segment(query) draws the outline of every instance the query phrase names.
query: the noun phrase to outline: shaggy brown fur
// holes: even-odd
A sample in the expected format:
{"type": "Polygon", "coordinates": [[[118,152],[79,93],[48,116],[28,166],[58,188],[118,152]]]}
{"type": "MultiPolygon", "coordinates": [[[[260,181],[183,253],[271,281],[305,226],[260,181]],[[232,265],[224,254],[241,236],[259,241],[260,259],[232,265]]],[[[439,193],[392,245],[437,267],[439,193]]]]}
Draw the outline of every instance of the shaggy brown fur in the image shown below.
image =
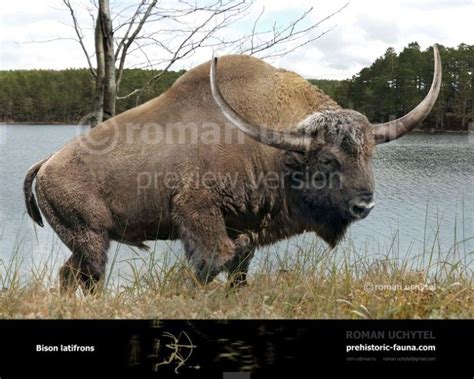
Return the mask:
{"type": "Polygon", "coordinates": [[[104,274],[109,241],[114,240],[145,248],[144,240],[180,239],[201,282],[207,282],[224,268],[234,275],[235,283],[244,283],[249,263],[255,248],[306,231],[314,231],[334,247],[352,220],[347,211],[348,201],[361,192],[372,194],[373,182],[370,157],[374,142],[366,131],[369,122],[362,116],[342,109],[325,94],[294,73],[275,68],[258,59],[246,56],[226,56],[219,60],[218,83],[225,98],[241,114],[254,123],[281,130],[297,126],[308,129],[342,130],[347,142],[339,146],[333,139],[306,153],[291,153],[260,144],[248,138],[226,121],[211,96],[209,82],[209,61],[187,72],[167,91],[159,97],[110,119],[69,143],[48,159],[33,166],[25,179],[25,193],[28,212],[38,224],[42,223],[31,188],[35,176],[39,207],[48,222],[73,253],[61,270],[60,279],[64,291],[73,290],[78,282],[91,291],[104,274]],[[320,173],[326,176],[339,172],[342,178],[338,188],[313,188],[310,184],[297,189],[297,175],[320,173]],[[262,183],[259,178],[274,174],[274,186],[262,183]],[[208,143],[202,141],[209,135],[227,136],[208,143]],[[184,128],[190,137],[183,142],[178,137],[184,128]],[[200,174],[213,173],[204,186],[200,174]],[[144,178],[152,178],[145,189],[140,181],[144,178]],[[155,142],[155,136],[167,135],[167,140],[155,142]]]}

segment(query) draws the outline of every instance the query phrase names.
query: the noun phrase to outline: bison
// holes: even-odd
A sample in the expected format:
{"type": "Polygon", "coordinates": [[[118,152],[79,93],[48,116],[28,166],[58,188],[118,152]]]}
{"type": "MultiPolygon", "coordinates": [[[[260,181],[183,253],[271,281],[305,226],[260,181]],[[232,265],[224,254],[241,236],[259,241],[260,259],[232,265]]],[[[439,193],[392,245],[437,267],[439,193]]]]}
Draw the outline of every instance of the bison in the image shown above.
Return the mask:
{"type": "Polygon", "coordinates": [[[181,240],[187,257],[194,269],[199,283],[208,283],[223,270],[228,272],[231,285],[244,285],[250,261],[256,248],[305,232],[314,232],[332,247],[338,243],[351,223],[366,217],[374,206],[374,184],[372,160],[375,145],[393,140],[409,132],[427,116],[436,101],[441,86],[441,64],[438,48],[434,46],[434,78],[427,97],[413,110],[399,119],[380,124],[371,124],[365,116],[353,110],[343,109],[327,95],[293,72],[275,68],[259,59],[241,54],[220,57],[218,73],[216,58],[185,73],[162,95],[106,121],[70,142],[53,155],[35,164],[29,170],[23,183],[28,215],[42,227],[42,214],[72,254],[60,270],[60,288],[64,292],[74,291],[80,285],[86,293],[94,291],[105,272],[109,242],[113,240],[146,249],[145,240],[181,240]],[[37,203],[31,185],[35,178],[37,203]]]}

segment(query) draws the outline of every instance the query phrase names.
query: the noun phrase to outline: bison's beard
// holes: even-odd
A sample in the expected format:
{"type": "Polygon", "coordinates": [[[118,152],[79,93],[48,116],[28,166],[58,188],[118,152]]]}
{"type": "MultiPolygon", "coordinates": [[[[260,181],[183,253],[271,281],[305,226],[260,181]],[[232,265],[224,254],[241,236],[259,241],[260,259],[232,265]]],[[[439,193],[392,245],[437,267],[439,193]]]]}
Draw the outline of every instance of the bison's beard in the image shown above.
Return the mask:
{"type": "Polygon", "coordinates": [[[321,238],[333,248],[339,243],[344,236],[348,227],[352,222],[347,213],[341,207],[335,206],[333,201],[328,200],[324,195],[320,196],[316,196],[311,192],[295,192],[296,197],[293,204],[297,207],[303,218],[308,230],[313,230],[321,238]]]}
{"type": "Polygon", "coordinates": [[[342,217],[335,209],[319,209],[315,217],[313,214],[313,218],[315,218],[315,226],[314,230],[320,238],[321,238],[333,248],[341,241],[345,234],[351,221],[346,218],[342,217]]]}
{"type": "Polygon", "coordinates": [[[321,238],[333,248],[337,245],[344,236],[349,224],[348,220],[343,220],[343,224],[335,224],[331,226],[327,225],[322,225],[318,227],[316,231],[317,235],[321,238]]]}

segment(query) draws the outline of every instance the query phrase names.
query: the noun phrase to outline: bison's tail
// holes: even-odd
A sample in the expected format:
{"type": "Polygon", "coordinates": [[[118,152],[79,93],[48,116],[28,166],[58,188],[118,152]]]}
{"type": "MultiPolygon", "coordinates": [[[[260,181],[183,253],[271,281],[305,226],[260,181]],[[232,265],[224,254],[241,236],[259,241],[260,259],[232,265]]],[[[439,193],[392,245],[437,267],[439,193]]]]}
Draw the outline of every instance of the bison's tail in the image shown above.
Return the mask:
{"type": "Polygon", "coordinates": [[[49,157],[36,163],[29,169],[24,181],[24,193],[27,211],[29,215],[38,225],[42,227],[44,226],[41,214],[34,195],[33,193],[32,186],[33,181],[42,165],[51,157],[49,157]]]}

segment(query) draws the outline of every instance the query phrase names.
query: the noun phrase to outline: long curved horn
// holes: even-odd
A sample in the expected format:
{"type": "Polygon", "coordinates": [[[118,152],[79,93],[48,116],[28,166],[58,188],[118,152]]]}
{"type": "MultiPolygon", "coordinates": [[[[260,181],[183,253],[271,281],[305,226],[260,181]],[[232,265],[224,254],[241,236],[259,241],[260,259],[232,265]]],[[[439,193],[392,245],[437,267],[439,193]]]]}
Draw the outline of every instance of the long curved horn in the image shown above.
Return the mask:
{"type": "Polygon", "coordinates": [[[247,135],[257,141],[270,146],[281,149],[291,151],[297,151],[301,152],[306,151],[310,144],[311,138],[300,133],[294,132],[285,132],[277,131],[253,124],[238,114],[227,102],[223,97],[217,85],[216,72],[217,58],[213,58],[211,62],[210,73],[210,83],[212,95],[215,101],[226,118],[231,122],[239,129],[247,135]]]}
{"type": "Polygon", "coordinates": [[[434,73],[431,87],[428,93],[422,102],[406,115],[398,119],[384,123],[378,124],[373,124],[373,131],[376,143],[379,144],[388,142],[398,138],[411,131],[416,126],[424,120],[431,110],[436,101],[440,91],[442,75],[441,62],[440,55],[436,43],[433,47],[434,55],[434,73]]]}

